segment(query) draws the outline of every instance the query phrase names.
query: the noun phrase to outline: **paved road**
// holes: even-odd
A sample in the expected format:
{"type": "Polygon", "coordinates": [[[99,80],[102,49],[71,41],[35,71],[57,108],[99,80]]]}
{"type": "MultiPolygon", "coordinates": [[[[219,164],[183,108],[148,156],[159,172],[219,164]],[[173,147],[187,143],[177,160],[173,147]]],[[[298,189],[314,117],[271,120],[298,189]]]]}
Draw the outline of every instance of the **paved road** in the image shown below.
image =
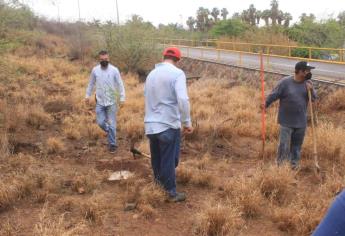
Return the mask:
{"type": "MultiPolygon", "coordinates": [[[[345,83],[345,65],[327,63],[317,62],[311,62],[309,63],[317,68],[313,72],[315,78],[329,80],[340,80],[341,83],[345,83]]],[[[221,52],[220,57],[220,62],[233,65],[240,65],[244,67],[255,68],[257,69],[260,68],[260,59],[258,55],[242,54],[242,64],[240,64],[240,58],[239,53],[235,52],[221,52]]],[[[267,62],[267,57],[264,57],[265,70],[281,73],[288,74],[292,74],[294,71],[294,66],[298,60],[290,59],[286,58],[272,57],[269,58],[269,65],[267,62]]],[[[203,50],[203,59],[213,61],[217,60],[217,52],[211,49],[209,50],[203,50]]],[[[201,49],[195,48],[189,48],[189,57],[194,58],[201,58],[202,54],[201,49]]],[[[186,57],[187,55],[187,48],[182,48],[181,50],[186,57]]]]}

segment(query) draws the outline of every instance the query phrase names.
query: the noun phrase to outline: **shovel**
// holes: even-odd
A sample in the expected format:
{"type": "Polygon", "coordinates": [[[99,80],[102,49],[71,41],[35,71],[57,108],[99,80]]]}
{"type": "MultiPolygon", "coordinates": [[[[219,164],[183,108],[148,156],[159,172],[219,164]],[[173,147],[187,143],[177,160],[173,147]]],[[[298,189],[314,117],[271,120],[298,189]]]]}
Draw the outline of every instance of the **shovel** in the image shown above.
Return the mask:
{"type": "Polygon", "coordinates": [[[308,89],[308,94],[310,110],[311,118],[312,127],[313,145],[313,150],[314,164],[316,169],[316,173],[319,173],[320,171],[320,167],[318,161],[317,145],[317,141],[315,129],[315,124],[313,110],[312,98],[311,91],[312,90],[308,89]]]}

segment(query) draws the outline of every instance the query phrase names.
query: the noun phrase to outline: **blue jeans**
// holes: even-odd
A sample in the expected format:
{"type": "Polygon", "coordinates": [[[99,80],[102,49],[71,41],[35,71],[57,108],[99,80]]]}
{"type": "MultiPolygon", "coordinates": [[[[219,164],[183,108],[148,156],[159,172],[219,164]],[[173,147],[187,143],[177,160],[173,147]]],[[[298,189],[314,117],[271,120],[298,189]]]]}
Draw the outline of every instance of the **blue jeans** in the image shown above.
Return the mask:
{"type": "Polygon", "coordinates": [[[280,143],[278,149],[278,154],[277,161],[278,165],[279,165],[286,161],[290,161],[293,168],[294,167],[298,167],[300,159],[301,153],[301,148],[304,140],[305,132],[306,128],[292,128],[281,126],[280,127],[280,143]]]}
{"type": "Polygon", "coordinates": [[[345,191],[344,191],[338,195],[332,204],[323,220],[321,222],[312,235],[313,236],[338,236],[345,235],[345,191]]]}
{"type": "Polygon", "coordinates": [[[156,134],[147,135],[150,141],[151,161],[154,177],[156,182],[163,186],[170,196],[176,196],[176,182],[175,169],[178,165],[179,161],[180,145],[180,129],[173,129],[171,128],[163,132],[156,134]]]}
{"type": "Polygon", "coordinates": [[[109,146],[116,146],[116,106],[115,104],[110,106],[103,106],[99,104],[96,104],[96,116],[97,124],[107,133],[108,141],[109,146]]]}

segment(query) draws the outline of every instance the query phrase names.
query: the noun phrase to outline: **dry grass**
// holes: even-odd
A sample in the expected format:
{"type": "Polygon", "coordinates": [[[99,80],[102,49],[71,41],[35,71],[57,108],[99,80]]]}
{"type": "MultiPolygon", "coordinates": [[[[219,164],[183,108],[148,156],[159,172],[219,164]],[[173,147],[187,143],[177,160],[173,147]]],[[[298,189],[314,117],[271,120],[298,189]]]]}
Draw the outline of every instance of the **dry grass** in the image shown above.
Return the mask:
{"type": "MultiPolygon", "coordinates": [[[[21,201],[31,201],[33,210],[45,204],[38,220],[32,219],[35,224],[34,232],[19,232],[12,222],[1,223],[0,235],[7,235],[23,233],[38,235],[66,235],[111,234],[117,225],[113,225],[115,216],[120,215],[120,221],[132,215],[123,217],[123,207],[124,203],[136,203],[140,217],[136,222],[147,224],[144,220],[161,219],[165,209],[176,208],[174,204],[165,203],[166,196],[161,188],[149,182],[148,178],[136,178],[111,185],[103,183],[104,176],[94,168],[93,164],[101,148],[96,140],[106,137],[95,121],[94,104],[87,106],[81,101],[84,96],[87,76],[78,65],[60,59],[42,58],[27,54],[25,60],[17,55],[9,56],[9,62],[17,73],[0,92],[0,111],[5,110],[5,132],[0,133],[0,211],[11,216],[13,207],[21,208],[21,201]],[[8,140],[15,140],[22,135],[27,142],[40,143],[48,153],[63,154],[64,158],[42,158],[38,151],[22,149],[32,155],[14,155],[8,152],[8,140]],[[76,164],[74,147],[85,146],[89,140],[97,145],[85,151],[86,161],[77,159],[84,165],[76,164]],[[11,105],[6,104],[3,98],[9,98],[11,105]],[[52,212],[48,212],[48,204],[52,206],[52,212]],[[63,142],[66,137],[69,144],[63,142]],[[58,136],[61,130],[63,137],[58,136]],[[10,158],[2,158],[5,154],[10,158]]],[[[259,104],[261,92],[256,89],[235,85],[226,79],[203,79],[190,85],[189,90],[192,106],[192,116],[196,129],[193,135],[185,138],[184,146],[186,154],[181,157],[181,164],[177,170],[178,184],[184,184],[188,192],[197,193],[191,199],[196,200],[196,204],[189,202],[178,204],[177,216],[188,223],[195,222],[195,232],[199,235],[233,235],[246,234],[245,222],[251,230],[275,223],[273,227],[292,235],[309,235],[316,226],[336,193],[344,187],[344,128],[321,114],[317,135],[320,161],[325,177],[322,182],[314,183],[312,174],[303,168],[297,174],[286,167],[271,166],[275,158],[279,127],[276,123],[276,105],[269,109],[267,116],[267,139],[265,164],[261,165],[249,149],[257,152],[260,141],[261,119],[259,104]],[[199,207],[200,195],[208,203],[199,207]],[[189,217],[181,218],[187,212],[189,217]]],[[[135,75],[124,76],[127,93],[126,105],[118,111],[118,134],[121,146],[134,143],[142,150],[149,152],[148,144],[143,132],[144,125],[142,120],[144,113],[143,84],[138,83],[135,75]]],[[[325,100],[321,112],[342,112],[343,91],[338,91],[325,100]]],[[[312,160],[312,143],[309,129],[303,148],[302,166],[308,166],[312,160]]],[[[42,51],[50,52],[53,39],[38,42],[42,51]]],[[[120,230],[125,235],[131,230],[136,233],[135,229],[129,229],[121,222],[120,230]]],[[[121,147],[119,155],[128,155],[121,147]]],[[[22,223],[26,221],[19,217],[22,223]]]]}
{"type": "Polygon", "coordinates": [[[37,224],[35,224],[34,229],[35,235],[42,236],[68,236],[79,235],[85,233],[85,226],[83,223],[79,223],[79,224],[71,227],[67,227],[67,225],[65,221],[65,216],[63,215],[57,217],[53,217],[48,211],[48,207],[49,206],[45,205],[42,210],[39,216],[39,220],[37,224]]]}
{"type": "Polygon", "coordinates": [[[65,152],[65,145],[63,141],[59,138],[55,137],[50,137],[46,142],[46,149],[49,154],[58,154],[63,152],[64,150],[65,152]]]}
{"type": "Polygon", "coordinates": [[[53,120],[52,119],[50,115],[45,112],[44,112],[43,108],[39,107],[32,107],[28,113],[27,112],[26,123],[29,125],[33,127],[38,128],[41,126],[47,126],[51,125],[53,120]]]}
{"type": "Polygon", "coordinates": [[[344,104],[345,96],[345,90],[343,89],[338,89],[338,90],[327,97],[322,107],[322,110],[325,112],[331,112],[345,110],[345,102],[344,104]]]}
{"type": "Polygon", "coordinates": [[[230,204],[229,205],[217,204],[213,205],[209,203],[202,208],[201,212],[197,215],[196,222],[196,228],[195,230],[197,235],[208,236],[238,235],[239,231],[241,227],[244,223],[241,218],[241,214],[238,208],[230,204]]]}
{"type": "Polygon", "coordinates": [[[263,208],[262,209],[263,199],[261,194],[258,189],[257,184],[253,178],[246,177],[243,175],[236,178],[236,177],[226,182],[223,188],[223,192],[220,193],[220,196],[235,205],[241,210],[242,216],[246,219],[251,218],[255,218],[261,215],[263,208]]]}
{"type": "Polygon", "coordinates": [[[288,165],[283,166],[279,167],[271,165],[267,168],[260,171],[259,172],[256,177],[256,181],[258,181],[259,188],[261,192],[266,198],[271,200],[276,203],[281,204],[285,203],[291,200],[291,195],[293,195],[293,188],[294,190],[293,184],[296,183],[295,174],[288,165]]]}

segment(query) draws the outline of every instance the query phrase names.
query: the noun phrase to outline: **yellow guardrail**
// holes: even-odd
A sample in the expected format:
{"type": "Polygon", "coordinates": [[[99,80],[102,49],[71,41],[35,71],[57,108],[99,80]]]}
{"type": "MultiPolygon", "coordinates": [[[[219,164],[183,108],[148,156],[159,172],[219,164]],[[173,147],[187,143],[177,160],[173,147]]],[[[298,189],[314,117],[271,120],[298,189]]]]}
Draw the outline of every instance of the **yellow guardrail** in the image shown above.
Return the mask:
{"type": "MultiPolygon", "coordinates": [[[[155,39],[158,43],[166,45],[174,45],[182,47],[190,47],[197,48],[201,50],[201,56],[202,58],[205,50],[217,50],[217,60],[221,59],[220,55],[222,51],[227,52],[239,52],[240,62],[242,59],[242,54],[258,54],[263,53],[263,55],[267,57],[267,61],[269,64],[270,57],[277,57],[295,59],[302,59],[310,61],[333,63],[334,64],[345,64],[345,49],[337,48],[327,48],[307,47],[291,45],[260,44],[253,43],[235,42],[230,42],[213,39],[205,40],[176,39],[175,39],[159,38],[155,39]]],[[[189,54],[189,49],[186,54],[189,54]]]]}

